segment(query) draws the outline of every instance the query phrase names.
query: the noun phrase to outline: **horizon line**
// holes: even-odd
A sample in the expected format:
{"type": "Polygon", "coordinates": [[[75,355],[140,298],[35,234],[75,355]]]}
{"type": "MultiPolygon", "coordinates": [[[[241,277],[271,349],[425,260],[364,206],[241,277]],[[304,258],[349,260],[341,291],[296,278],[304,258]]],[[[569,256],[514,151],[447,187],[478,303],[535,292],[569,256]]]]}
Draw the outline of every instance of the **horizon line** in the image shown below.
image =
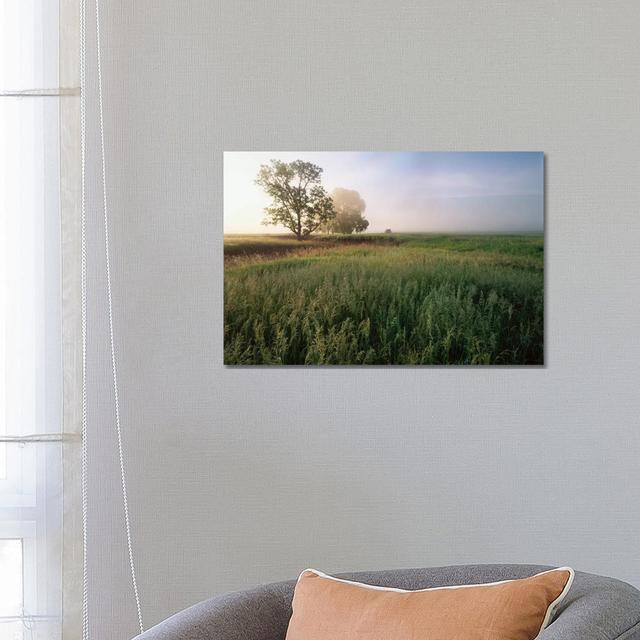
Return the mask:
{"type": "MultiPolygon", "coordinates": [[[[480,235],[544,235],[544,229],[536,230],[485,230],[481,231],[477,230],[398,230],[387,233],[384,231],[369,231],[349,234],[331,233],[313,233],[305,237],[318,236],[337,235],[350,236],[354,237],[370,235],[417,234],[422,234],[441,235],[445,234],[480,235]]],[[[249,235],[264,236],[288,236],[297,237],[293,232],[227,232],[223,231],[223,235],[241,235],[245,236],[249,235]]]]}

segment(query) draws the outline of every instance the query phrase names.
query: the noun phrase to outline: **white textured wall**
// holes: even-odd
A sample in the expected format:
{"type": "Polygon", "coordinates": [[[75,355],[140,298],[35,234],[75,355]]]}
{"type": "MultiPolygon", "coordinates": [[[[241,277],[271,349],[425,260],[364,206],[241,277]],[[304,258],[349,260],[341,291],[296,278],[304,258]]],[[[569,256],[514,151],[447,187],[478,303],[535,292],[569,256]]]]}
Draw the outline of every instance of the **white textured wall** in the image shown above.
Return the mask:
{"type": "MultiPolygon", "coordinates": [[[[526,2],[378,1],[102,0],[108,176],[112,208],[114,301],[133,527],[143,608],[148,624],[211,594],[293,576],[309,564],[328,571],[475,562],[527,562],[566,564],[640,583],[640,533],[639,322],[640,317],[639,42],[640,7],[637,2],[526,2]],[[544,150],[546,154],[546,367],[542,369],[375,368],[371,369],[225,369],[222,365],[222,151],[249,150],[544,150]]],[[[92,253],[90,268],[90,417],[92,421],[91,610],[94,640],[129,638],[137,628],[127,575],[110,404],[102,262],[92,253]]],[[[100,251],[101,234],[94,219],[90,249],[100,251]]],[[[95,128],[89,135],[90,162],[97,167],[95,128]]]]}

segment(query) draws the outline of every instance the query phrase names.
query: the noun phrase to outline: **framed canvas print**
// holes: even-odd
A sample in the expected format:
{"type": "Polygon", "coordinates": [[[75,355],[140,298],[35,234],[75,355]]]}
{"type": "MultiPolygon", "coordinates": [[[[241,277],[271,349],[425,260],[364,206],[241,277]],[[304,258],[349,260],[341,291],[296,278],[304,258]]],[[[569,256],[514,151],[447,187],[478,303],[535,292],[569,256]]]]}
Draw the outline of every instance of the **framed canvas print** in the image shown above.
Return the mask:
{"type": "Polygon", "coordinates": [[[226,152],[224,158],[224,363],[232,365],[544,365],[544,156],[542,152],[226,152]]]}

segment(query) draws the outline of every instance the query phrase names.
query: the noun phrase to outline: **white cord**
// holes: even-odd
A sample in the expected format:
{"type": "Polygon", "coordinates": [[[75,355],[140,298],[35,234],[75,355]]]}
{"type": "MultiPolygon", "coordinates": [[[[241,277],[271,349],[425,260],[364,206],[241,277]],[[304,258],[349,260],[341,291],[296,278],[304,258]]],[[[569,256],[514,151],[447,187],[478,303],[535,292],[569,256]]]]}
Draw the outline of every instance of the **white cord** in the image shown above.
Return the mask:
{"type": "Polygon", "coordinates": [[[86,152],[86,0],[80,0],[80,125],[81,147],[81,331],[82,353],[82,383],[81,470],[82,546],[82,640],[89,640],[88,611],[88,590],[87,543],[88,497],[87,458],[87,391],[86,376],[87,290],[86,225],[86,201],[85,178],[86,152]]]}
{"type": "Polygon", "coordinates": [[[97,68],[100,142],[102,169],[102,183],[105,245],[106,275],[110,340],[115,417],[123,504],[127,544],[131,576],[140,632],[144,632],[143,622],[135,568],[128,504],[126,479],[119,405],[119,399],[114,335],[109,240],[109,222],[106,177],[106,166],[104,134],[103,98],[102,85],[100,6],[100,0],[95,0],[97,68]]]}

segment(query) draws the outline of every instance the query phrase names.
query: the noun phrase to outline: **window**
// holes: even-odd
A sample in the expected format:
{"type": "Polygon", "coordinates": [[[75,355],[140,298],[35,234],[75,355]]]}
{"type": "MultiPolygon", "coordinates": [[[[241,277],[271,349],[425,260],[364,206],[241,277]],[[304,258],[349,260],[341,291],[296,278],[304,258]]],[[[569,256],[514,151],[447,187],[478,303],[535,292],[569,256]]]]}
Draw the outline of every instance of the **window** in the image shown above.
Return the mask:
{"type": "Polygon", "coordinates": [[[74,371],[64,366],[62,226],[69,195],[77,193],[77,186],[69,184],[60,136],[70,112],[61,101],[78,99],[59,89],[64,67],[59,51],[60,22],[74,3],[67,0],[22,0],[0,3],[0,19],[0,149],[0,640],[58,640],[62,637],[64,592],[63,567],[66,550],[64,518],[63,474],[64,442],[79,440],[65,433],[63,400],[66,377],[74,371]]]}

